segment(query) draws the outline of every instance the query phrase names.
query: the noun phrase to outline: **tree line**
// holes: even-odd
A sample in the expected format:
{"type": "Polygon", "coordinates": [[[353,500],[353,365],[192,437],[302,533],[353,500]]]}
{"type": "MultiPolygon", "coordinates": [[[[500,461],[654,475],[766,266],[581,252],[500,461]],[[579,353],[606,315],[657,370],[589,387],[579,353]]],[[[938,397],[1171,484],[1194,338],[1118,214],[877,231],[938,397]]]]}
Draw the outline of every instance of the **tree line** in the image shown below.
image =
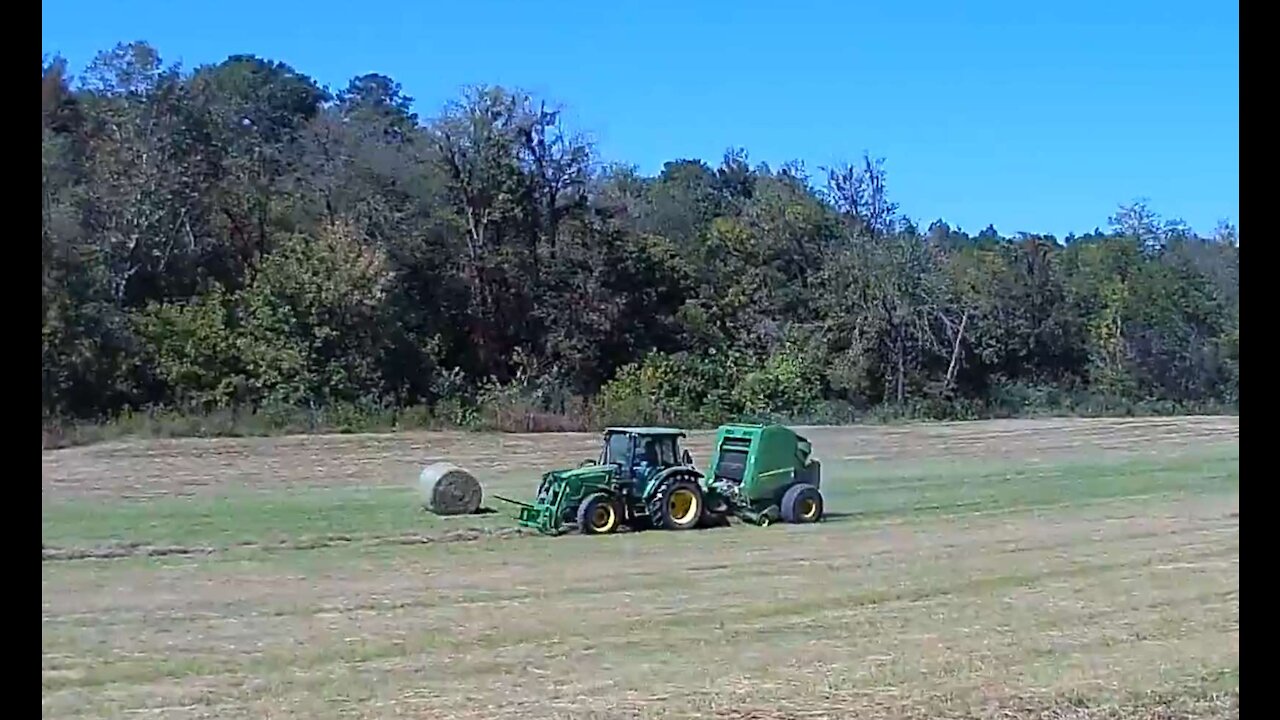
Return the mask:
{"type": "Polygon", "coordinates": [[[42,60],[42,416],[44,423],[106,420],[127,413],[164,412],[195,416],[224,412],[264,417],[398,417],[399,421],[516,429],[626,422],[711,423],[733,417],[826,421],[897,415],[955,418],[1026,413],[1239,408],[1239,249],[1236,229],[1225,222],[1208,238],[1138,202],[1119,207],[1107,227],[1082,236],[1001,235],[991,226],[973,236],[938,219],[922,230],[892,203],[883,162],[871,157],[811,172],[799,161],[772,168],[733,149],[716,166],[694,159],[672,159],[655,177],[609,162],[546,101],[502,87],[471,87],[430,118],[418,118],[397,82],[378,74],[359,76],[335,93],[285,64],[242,54],[190,71],[163,64],[153,46],[131,42],[102,53],[75,79],[59,57],[42,60]]]}

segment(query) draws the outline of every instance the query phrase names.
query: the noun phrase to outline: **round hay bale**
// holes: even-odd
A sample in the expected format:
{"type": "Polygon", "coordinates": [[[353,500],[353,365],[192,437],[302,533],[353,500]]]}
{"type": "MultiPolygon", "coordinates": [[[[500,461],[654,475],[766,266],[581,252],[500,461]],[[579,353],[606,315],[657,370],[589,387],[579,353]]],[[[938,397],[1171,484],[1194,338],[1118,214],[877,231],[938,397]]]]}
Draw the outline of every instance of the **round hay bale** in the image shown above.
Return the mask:
{"type": "Polygon", "coordinates": [[[479,509],[484,495],[480,483],[468,471],[449,463],[435,463],[424,468],[419,477],[419,493],[424,508],[438,515],[454,515],[475,514],[479,509]]]}

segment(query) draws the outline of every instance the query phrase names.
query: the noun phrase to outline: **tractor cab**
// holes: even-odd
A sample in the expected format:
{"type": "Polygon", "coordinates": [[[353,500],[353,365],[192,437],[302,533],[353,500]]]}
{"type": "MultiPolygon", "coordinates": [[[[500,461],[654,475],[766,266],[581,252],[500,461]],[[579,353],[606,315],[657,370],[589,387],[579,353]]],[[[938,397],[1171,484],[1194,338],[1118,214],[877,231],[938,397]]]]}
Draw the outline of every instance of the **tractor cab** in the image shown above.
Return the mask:
{"type": "Polygon", "coordinates": [[[681,429],[646,427],[612,427],[605,430],[600,465],[617,465],[619,479],[645,482],[657,471],[675,466],[692,464],[688,451],[681,451],[679,440],[686,435],[681,429]]]}

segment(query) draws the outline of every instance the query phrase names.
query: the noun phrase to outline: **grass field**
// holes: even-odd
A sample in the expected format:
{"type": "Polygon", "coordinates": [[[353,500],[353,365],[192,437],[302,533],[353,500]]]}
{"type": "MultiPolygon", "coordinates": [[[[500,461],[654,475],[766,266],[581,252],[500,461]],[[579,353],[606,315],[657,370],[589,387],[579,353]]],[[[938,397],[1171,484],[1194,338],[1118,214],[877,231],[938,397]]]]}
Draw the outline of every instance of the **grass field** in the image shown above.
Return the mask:
{"type": "MultiPolygon", "coordinates": [[[[1020,421],[805,430],[823,459],[829,519],[820,525],[545,538],[514,534],[504,514],[440,519],[418,510],[413,485],[422,465],[444,457],[474,470],[489,491],[528,497],[540,471],[594,455],[596,435],[487,435],[460,433],[124,443],[42,452],[42,713],[45,717],[794,718],[1115,718],[1239,717],[1239,418],[1020,421]]],[[[691,437],[695,458],[706,460],[710,435],[691,437]]]]}

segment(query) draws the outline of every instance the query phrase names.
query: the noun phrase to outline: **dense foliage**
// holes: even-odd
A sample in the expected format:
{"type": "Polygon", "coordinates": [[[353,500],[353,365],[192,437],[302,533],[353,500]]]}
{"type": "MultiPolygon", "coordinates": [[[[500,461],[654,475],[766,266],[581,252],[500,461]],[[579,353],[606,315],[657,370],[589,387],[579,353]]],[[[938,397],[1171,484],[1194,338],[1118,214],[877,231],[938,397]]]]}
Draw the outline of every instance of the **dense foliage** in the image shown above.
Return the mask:
{"type": "Polygon", "coordinates": [[[1229,224],[1205,239],[1137,204],[1119,209],[1108,230],[1079,237],[969,235],[938,220],[922,232],[891,203],[882,166],[870,158],[810,175],[799,162],[773,169],[733,150],[715,168],[695,159],[670,161],[655,178],[602,161],[543,101],[498,87],[472,88],[429,120],[418,119],[397,83],[382,75],[362,75],[334,93],[286,65],[243,55],[189,72],[163,65],[154,49],[138,42],[106,51],[73,83],[60,59],[42,62],[42,413],[45,423],[163,409],[190,416],[228,411],[375,414],[412,408],[424,422],[515,427],[630,421],[699,424],[737,415],[830,421],[878,413],[957,417],[1049,410],[1238,407],[1239,242],[1229,224]]]}

